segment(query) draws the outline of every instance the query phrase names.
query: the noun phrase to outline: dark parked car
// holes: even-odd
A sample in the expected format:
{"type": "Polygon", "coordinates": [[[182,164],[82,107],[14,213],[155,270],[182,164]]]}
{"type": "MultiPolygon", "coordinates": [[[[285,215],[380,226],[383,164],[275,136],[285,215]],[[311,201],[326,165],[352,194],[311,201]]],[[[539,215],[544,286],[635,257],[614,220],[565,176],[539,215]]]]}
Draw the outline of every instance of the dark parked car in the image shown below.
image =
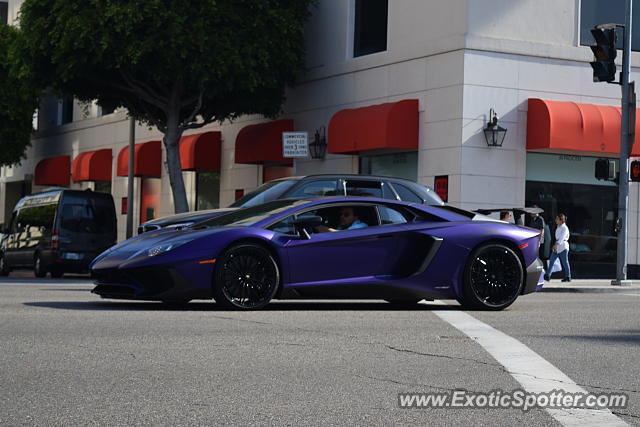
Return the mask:
{"type": "Polygon", "coordinates": [[[244,208],[279,199],[291,198],[352,195],[377,197],[387,199],[404,201],[430,205],[443,205],[441,198],[430,188],[409,180],[391,177],[341,174],[320,174],[283,178],[269,181],[236,201],[227,208],[197,211],[169,216],[152,220],[142,224],[138,228],[138,234],[148,231],[168,227],[179,228],[221,215],[232,209],[244,208]]]}
{"type": "Polygon", "coordinates": [[[33,268],[36,277],[44,277],[49,271],[52,277],[60,277],[66,272],[81,272],[88,271],[89,263],[99,254],[116,243],[116,216],[113,198],[110,194],[88,191],[66,190],[53,190],[24,197],[15,206],[9,225],[4,229],[0,249],[0,275],[7,276],[13,268],[33,268]]]}
{"type": "Polygon", "coordinates": [[[534,292],[543,286],[542,265],[537,257],[540,235],[536,230],[510,224],[448,206],[428,206],[368,197],[328,197],[324,198],[277,200],[228,213],[180,230],[163,229],[139,235],[111,248],[96,258],[91,267],[97,282],[93,292],[105,298],[186,302],[193,299],[214,299],[221,306],[238,309],[255,309],[263,307],[275,298],[375,298],[399,304],[414,304],[423,299],[456,299],[469,308],[500,310],[514,302],[518,296],[534,292]],[[354,214],[347,225],[346,212],[354,214]],[[361,224],[354,228],[354,215],[361,224]]]}

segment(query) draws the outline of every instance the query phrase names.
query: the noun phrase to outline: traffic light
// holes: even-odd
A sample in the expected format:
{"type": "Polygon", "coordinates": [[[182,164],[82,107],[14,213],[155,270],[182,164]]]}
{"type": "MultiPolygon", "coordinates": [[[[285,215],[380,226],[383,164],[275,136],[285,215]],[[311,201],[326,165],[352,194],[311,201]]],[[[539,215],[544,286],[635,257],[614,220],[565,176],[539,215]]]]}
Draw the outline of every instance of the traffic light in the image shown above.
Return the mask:
{"type": "Polygon", "coordinates": [[[630,173],[630,180],[636,182],[640,182],[640,161],[633,161],[631,162],[630,173]]]}
{"type": "Polygon", "coordinates": [[[590,63],[593,69],[593,82],[613,82],[616,77],[616,66],[614,61],[617,55],[616,44],[616,30],[615,26],[611,27],[601,28],[596,27],[590,30],[595,39],[596,45],[590,46],[595,56],[594,61],[590,63]]]}
{"type": "MultiPolygon", "coordinates": [[[[612,181],[616,179],[617,167],[615,160],[607,159],[597,159],[595,163],[595,178],[599,180],[610,180],[612,181]]],[[[639,175],[640,173],[640,167],[639,169],[639,175]]]]}

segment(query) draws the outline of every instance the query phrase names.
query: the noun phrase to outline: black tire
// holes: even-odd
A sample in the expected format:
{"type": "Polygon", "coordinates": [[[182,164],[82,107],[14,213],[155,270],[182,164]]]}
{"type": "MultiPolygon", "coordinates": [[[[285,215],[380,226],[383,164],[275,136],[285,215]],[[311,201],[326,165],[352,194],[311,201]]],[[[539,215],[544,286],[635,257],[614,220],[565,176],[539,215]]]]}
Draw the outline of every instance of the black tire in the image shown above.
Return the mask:
{"type": "Polygon", "coordinates": [[[64,275],[64,271],[56,269],[52,269],[50,272],[51,277],[54,278],[60,278],[64,275]]]}
{"type": "Polygon", "coordinates": [[[513,250],[502,244],[494,243],[480,246],[472,252],[465,268],[463,281],[463,295],[458,301],[466,308],[488,310],[501,310],[512,304],[521,292],[524,281],[524,271],[519,257],[513,250]]]}
{"type": "Polygon", "coordinates": [[[46,276],[47,272],[47,271],[44,267],[40,254],[36,254],[34,258],[34,275],[39,278],[42,278],[46,276]]]}
{"type": "Polygon", "coordinates": [[[214,275],[213,294],[215,301],[224,307],[241,310],[259,309],[267,305],[275,295],[278,289],[280,281],[279,267],[269,251],[262,246],[248,243],[234,245],[226,250],[218,259],[214,275]]]}
{"type": "Polygon", "coordinates": [[[9,275],[11,270],[7,264],[6,259],[3,253],[0,253],[0,276],[7,276],[9,275]]]}

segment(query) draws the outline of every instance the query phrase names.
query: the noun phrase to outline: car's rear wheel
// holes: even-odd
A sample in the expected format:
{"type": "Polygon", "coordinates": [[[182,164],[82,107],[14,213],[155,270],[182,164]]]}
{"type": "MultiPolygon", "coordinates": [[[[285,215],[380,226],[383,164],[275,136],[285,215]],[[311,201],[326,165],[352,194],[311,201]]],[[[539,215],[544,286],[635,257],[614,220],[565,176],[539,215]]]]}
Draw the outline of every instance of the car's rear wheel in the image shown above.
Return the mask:
{"type": "Polygon", "coordinates": [[[7,264],[4,254],[0,253],[0,276],[8,276],[10,273],[10,269],[8,265],[7,264]]]}
{"type": "Polygon", "coordinates": [[[277,263],[269,251],[262,246],[250,243],[234,245],[225,251],[218,259],[216,266],[213,288],[213,295],[216,302],[221,305],[228,308],[249,310],[262,308],[268,304],[277,292],[280,280],[280,275],[277,263]]]}
{"type": "Polygon", "coordinates": [[[45,268],[44,267],[42,259],[39,253],[34,258],[34,275],[39,278],[42,278],[46,276],[47,272],[45,268]]]}
{"type": "Polygon", "coordinates": [[[463,295],[458,301],[466,308],[492,310],[501,310],[512,304],[520,294],[523,283],[524,275],[521,261],[517,254],[510,248],[501,244],[493,243],[480,246],[473,251],[465,267],[463,289],[463,295]]]}

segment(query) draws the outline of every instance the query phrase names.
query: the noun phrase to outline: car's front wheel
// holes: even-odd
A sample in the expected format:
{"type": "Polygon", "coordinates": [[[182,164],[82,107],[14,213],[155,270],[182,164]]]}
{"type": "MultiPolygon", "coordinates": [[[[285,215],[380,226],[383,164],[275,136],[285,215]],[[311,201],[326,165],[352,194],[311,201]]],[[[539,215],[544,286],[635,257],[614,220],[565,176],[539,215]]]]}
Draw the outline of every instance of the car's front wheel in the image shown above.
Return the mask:
{"type": "Polygon", "coordinates": [[[520,293],[523,284],[524,274],[522,264],[519,257],[510,247],[497,243],[483,245],[477,248],[471,253],[464,272],[463,294],[459,301],[465,308],[492,310],[501,310],[512,304],[520,293]]]}
{"type": "Polygon", "coordinates": [[[228,308],[249,310],[262,308],[268,304],[277,292],[280,280],[280,273],[277,263],[269,251],[262,246],[250,243],[234,245],[226,250],[217,260],[213,288],[213,295],[216,302],[221,305],[228,308]]]}

